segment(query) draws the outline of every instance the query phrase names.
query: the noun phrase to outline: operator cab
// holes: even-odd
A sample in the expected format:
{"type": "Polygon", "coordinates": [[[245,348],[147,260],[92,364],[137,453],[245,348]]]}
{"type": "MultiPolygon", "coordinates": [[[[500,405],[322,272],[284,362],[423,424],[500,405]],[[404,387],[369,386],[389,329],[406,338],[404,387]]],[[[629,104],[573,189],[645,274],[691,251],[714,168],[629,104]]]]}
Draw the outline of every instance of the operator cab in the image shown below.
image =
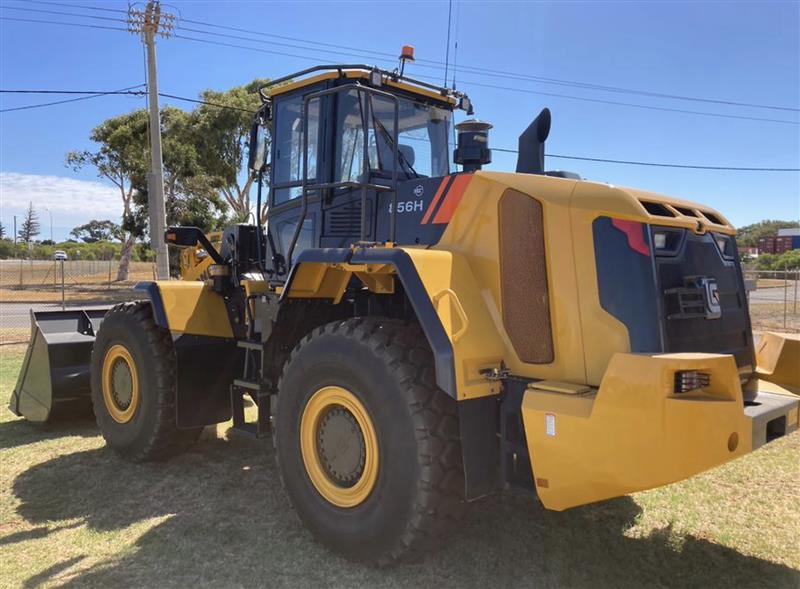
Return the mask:
{"type": "Polygon", "coordinates": [[[451,162],[454,110],[459,107],[471,113],[470,100],[462,93],[406,78],[401,74],[364,66],[319,66],[273,82],[261,90],[264,103],[257,116],[251,138],[251,169],[269,181],[266,267],[271,265],[272,280],[285,278],[288,268],[301,252],[310,248],[342,248],[358,242],[390,242],[403,245],[436,243],[445,225],[424,218],[440,188],[455,170],[451,162]],[[265,159],[268,125],[272,128],[268,163],[265,159]]]}

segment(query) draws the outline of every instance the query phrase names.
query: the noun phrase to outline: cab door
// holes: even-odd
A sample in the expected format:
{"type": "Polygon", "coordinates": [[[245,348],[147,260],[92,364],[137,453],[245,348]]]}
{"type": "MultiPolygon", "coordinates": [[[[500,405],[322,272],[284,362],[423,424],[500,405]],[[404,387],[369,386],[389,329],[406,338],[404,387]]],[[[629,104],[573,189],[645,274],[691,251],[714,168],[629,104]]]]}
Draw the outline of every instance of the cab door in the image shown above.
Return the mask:
{"type": "MultiPolygon", "coordinates": [[[[307,181],[309,185],[328,181],[330,173],[326,155],[329,151],[324,148],[324,138],[329,132],[325,124],[329,117],[328,109],[330,100],[326,97],[312,99],[308,103],[308,129],[303,129],[303,114],[304,96],[325,88],[327,84],[315,84],[290,93],[275,96],[273,107],[272,132],[272,164],[270,174],[270,195],[268,219],[268,229],[276,253],[285,260],[302,212],[302,202],[304,131],[308,136],[307,181]]],[[[294,259],[303,250],[318,244],[321,195],[316,191],[309,191],[306,215],[293,254],[294,259]]]]}

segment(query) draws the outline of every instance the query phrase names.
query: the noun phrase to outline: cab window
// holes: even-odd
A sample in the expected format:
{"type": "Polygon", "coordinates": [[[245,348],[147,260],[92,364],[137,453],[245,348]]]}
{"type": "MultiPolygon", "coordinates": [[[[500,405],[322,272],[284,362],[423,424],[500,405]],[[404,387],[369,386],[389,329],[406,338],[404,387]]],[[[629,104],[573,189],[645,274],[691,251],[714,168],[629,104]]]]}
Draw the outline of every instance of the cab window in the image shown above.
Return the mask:
{"type": "MultiPolygon", "coordinates": [[[[273,130],[274,151],[273,164],[273,204],[277,205],[302,196],[303,162],[303,119],[302,115],[303,95],[276,100],[273,130]]],[[[320,99],[313,99],[308,104],[308,182],[313,183],[317,176],[317,159],[319,140],[319,129],[320,99]]]]}
{"type": "MultiPolygon", "coordinates": [[[[364,135],[367,134],[370,175],[380,178],[391,178],[394,164],[393,153],[394,102],[386,98],[359,92],[353,89],[339,95],[337,114],[337,140],[335,154],[335,182],[362,181],[364,153],[364,135]]],[[[415,178],[447,175],[450,171],[449,156],[449,131],[452,114],[449,110],[405,98],[399,98],[398,166],[397,175],[400,180],[415,178]]]]}

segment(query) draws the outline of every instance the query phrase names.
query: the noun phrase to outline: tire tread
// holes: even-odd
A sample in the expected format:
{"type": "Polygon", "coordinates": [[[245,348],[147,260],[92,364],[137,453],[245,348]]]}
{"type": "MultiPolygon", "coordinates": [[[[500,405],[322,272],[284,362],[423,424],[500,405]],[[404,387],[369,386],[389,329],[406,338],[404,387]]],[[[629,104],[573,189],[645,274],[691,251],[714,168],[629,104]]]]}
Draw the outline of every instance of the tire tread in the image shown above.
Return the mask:
{"type": "MultiPolygon", "coordinates": [[[[378,317],[358,317],[326,324],[306,335],[295,347],[284,366],[281,381],[285,378],[289,365],[312,339],[328,334],[340,334],[358,341],[372,349],[375,356],[383,362],[404,391],[416,432],[420,472],[412,514],[401,536],[392,549],[371,561],[373,565],[382,566],[418,560],[439,546],[440,542],[464,516],[468,506],[464,499],[464,480],[456,402],[435,385],[432,354],[422,331],[417,323],[378,317]]],[[[278,463],[282,486],[286,488],[281,469],[278,463]]],[[[277,445],[277,438],[273,434],[273,442],[277,445]]]]}

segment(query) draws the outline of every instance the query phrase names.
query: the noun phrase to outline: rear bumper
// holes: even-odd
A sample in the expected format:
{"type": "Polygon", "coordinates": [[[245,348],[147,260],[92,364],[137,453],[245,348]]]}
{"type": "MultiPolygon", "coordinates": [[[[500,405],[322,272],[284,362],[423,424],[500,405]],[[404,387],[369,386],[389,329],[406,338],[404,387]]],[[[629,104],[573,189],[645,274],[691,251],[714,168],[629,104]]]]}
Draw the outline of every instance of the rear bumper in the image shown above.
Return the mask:
{"type": "Polygon", "coordinates": [[[610,363],[599,389],[587,394],[566,394],[528,388],[523,398],[522,414],[537,492],[546,508],[560,510],[679,481],[745,454],[774,439],[797,430],[799,398],[771,383],[768,391],[748,387],[747,396],[743,393],[736,364],[732,356],[712,354],[673,354],[651,355],[616,354],[610,363]],[[690,393],[675,394],[675,372],[695,369],[710,375],[710,386],[690,393]]]}

